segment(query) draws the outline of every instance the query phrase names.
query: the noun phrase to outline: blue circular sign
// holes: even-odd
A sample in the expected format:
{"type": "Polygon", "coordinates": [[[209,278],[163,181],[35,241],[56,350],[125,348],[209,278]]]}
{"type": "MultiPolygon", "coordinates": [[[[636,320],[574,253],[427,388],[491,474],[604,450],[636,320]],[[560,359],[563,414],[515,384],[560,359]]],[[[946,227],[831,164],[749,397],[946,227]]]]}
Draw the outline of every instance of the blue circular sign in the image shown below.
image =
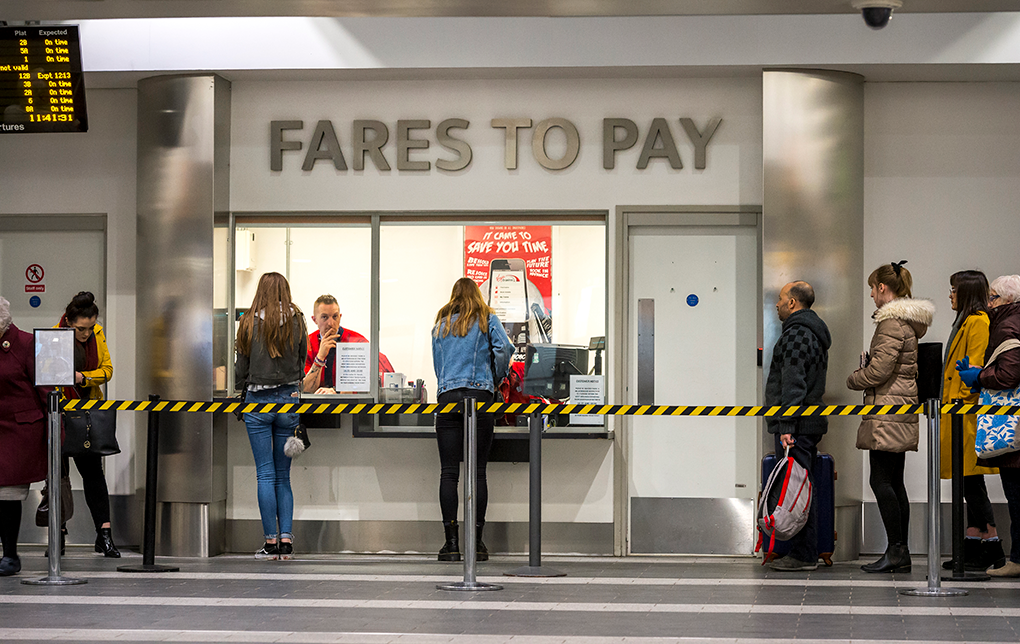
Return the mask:
{"type": "Polygon", "coordinates": [[[38,296],[32,296],[29,301],[30,306],[34,308],[38,308],[41,304],[41,298],[38,296]]]}
{"type": "Polygon", "coordinates": [[[699,302],[698,296],[694,294],[687,295],[686,301],[689,306],[692,307],[696,306],[699,302]]]}

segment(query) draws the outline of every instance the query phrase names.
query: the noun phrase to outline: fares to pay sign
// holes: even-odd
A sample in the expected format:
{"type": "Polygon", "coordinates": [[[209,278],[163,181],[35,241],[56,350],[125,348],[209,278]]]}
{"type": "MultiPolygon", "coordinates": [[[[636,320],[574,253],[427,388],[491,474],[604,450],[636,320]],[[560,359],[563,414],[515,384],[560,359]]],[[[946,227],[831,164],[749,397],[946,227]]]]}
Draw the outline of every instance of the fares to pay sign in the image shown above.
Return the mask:
{"type": "Polygon", "coordinates": [[[550,342],[552,331],[551,306],[551,226],[466,226],[465,231],[465,275],[479,284],[483,296],[506,326],[514,344],[550,342]]]}

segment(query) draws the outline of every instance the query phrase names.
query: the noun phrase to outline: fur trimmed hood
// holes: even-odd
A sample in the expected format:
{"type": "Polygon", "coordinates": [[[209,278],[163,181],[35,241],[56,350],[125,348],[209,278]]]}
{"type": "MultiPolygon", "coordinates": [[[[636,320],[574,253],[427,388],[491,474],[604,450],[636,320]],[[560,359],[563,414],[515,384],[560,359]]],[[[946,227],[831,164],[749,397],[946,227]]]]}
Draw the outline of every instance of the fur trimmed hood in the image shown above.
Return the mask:
{"type": "Polygon", "coordinates": [[[898,319],[910,324],[919,339],[923,336],[932,323],[935,311],[935,306],[933,302],[925,299],[905,298],[897,298],[880,307],[872,316],[876,324],[888,319],[898,319]]]}

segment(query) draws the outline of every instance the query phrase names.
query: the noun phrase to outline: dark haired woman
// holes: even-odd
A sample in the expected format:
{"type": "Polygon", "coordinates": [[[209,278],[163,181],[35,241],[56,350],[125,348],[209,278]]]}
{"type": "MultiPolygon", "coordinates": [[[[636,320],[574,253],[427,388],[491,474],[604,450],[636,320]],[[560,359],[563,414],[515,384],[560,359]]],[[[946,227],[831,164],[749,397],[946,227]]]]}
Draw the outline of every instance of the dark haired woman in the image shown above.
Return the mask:
{"type": "MultiPolygon", "coordinates": [[[[912,278],[903,261],[880,266],[868,278],[872,298],[877,308],[872,316],[877,326],[868,351],[862,357],[862,366],[847,378],[848,389],[864,391],[864,405],[898,405],[918,403],[917,374],[918,339],[924,335],[931,324],[935,306],[929,301],[912,298],[912,278]]],[[[884,555],[876,562],[861,567],[866,572],[910,572],[911,566],[908,544],[909,503],[904,483],[905,451],[917,451],[919,435],[918,415],[884,415],[880,416],[864,416],[858,431],[857,448],[869,450],[870,484],[876,498],[888,539],[888,546],[884,555]]]]}
{"type": "MultiPolygon", "coordinates": [[[[967,270],[954,273],[950,278],[950,302],[956,315],[946,349],[941,399],[946,402],[959,399],[968,404],[977,404],[980,392],[970,388],[964,383],[955,367],[956,363],[966,358],[972,364],[983,364],[989,337],[989,318],[987,311],[989,288],[986,276],[980,271],[967,270]]],[[[963,485],[967,506],[967,524],[963,553],[965,567],[972,570],[984,570],[991,566],[1005,564],[1005,556],[996,531],[994,517],[984,480],[984,474],[997,474],[997,469],[977,466],[977,456],[975,451],[976,415],[965,415],[963,419],[963,485]]],[[[941,418],[941,479],[952,479],[951,450],[951,415],[943,414],[941,418]]],[[[943,568],[952,569],[952,560],[943,564],[943,568]]]]}
{"type": "MultiPolygon", "coordinates": [[[[111,379],[113,372],[111,359],[103,329],[97,322],[99,311],[93,293],[82,291],[77,294],[67,306],[57,326],[74,329],[75,386],[61,389],[65,399],[103,400],[102,386],[111,379]]],[[[72,457],[82,478],[85,498],[92,517],[97,534],[95,549],[106,557],[117,558],[122,556],[112,540],[109,494],[103,466],[103,457],[95,454],[84,454],[72,457]]],[[[62,462],[62,475],[67,476],[69,472],[69,459],[65,456],[62,462]]],[[[61,550],[63,554],[66,529],[62,529],[61,550]]]]}
{"type": "MultiPolygon", "coordinates": [[[[303,368],[307,347],[307,337],[303,314],[292,301],[289,284],[283,275],[274,272],[261,275],[252,305],[241,319],[237,335],[235,373],[236,383],[245,383],[247,403],[294,403],[304,372],[303,368]]],[[[244,419],[256,466],[257,495],[264,535],[264,545],[255,555],[256,559],[291,559],[293,555],[293,496],[290,479],[291,459],[283,452],[287,439],[293,435],[299,421],[297,413],[244,413],[244,419]]]]}
{"type": "MultiPolygon", "coordinates": [[[[438,311],[432,334],[432,345],[434,368],[438,382],[437,392],[439,404],[455,403],[471,396],[481,403],[491,403],[494,397],[495,379],[501,380],[507,374],[513,347],[501,322],[485,302],[477,285],[469,278],[461,278],[454,284],[450,301],[438,311]]],[[[440,502],[446,541],[438,556],[439,561],[457,561],[461,559],[458,537],[458,486],[464,439],[462,414],[437,414],[436,429],[441,466],[440,483],[440,502]]],[[[494,420],[491,414],[479,414],[477,420],[477,482],[475,490],[477,500],[476,529],[475,533],[477,561],[485,561],[489,557],[482,538],[487,502],[486,465],[493,438],[494,420]]]]}

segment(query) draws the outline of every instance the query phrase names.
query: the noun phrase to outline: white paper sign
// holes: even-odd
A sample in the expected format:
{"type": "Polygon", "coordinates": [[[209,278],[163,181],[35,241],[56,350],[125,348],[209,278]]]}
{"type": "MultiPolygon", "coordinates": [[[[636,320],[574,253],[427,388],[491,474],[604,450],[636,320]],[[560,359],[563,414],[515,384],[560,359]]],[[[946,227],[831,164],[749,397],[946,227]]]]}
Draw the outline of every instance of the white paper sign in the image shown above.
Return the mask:
{"type": "Polygon", "coordinates": [[[74,330],[69,328],[35,328],[34,332],[35,356],[35,386],[73,386],[75,382],[74,357],[74,330]]]}
{"type": "Polygon", "coordinates": [[[336,379],[335,388],[336,392],[355,393],[369,393],[371,388],[371,368],[370,351],[371,345],[366,343],[337,343],[336,348],[336,379]]]}
{"type": "MultiPolygon", "coordinates": [[[[570,403],[586,405],[604,405],[604,375],[570,375],[570,403]]],[[[602,425],[604,421],[602,415],[584,414],[570,414],[570,425],[602,425]]]]}

